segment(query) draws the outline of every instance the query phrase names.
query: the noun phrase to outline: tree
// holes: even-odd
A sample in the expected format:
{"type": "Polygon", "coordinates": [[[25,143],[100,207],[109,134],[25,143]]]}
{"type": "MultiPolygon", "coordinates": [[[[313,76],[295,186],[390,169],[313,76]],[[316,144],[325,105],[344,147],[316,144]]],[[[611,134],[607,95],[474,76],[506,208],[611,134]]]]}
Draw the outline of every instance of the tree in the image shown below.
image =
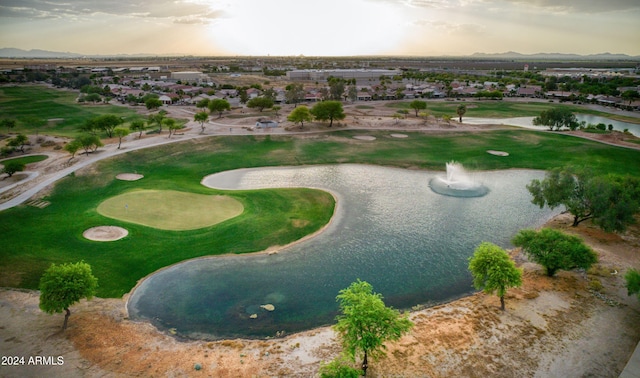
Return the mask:
{"type": "Polygon", "coordinates": [[[10,160],[3,163],[2,162],[3,167],[0,173],[4,173],[8,175],[8,177],[11,177],[14,173],[23,171],[25,167],[25,163],[21,162],[17,160],[10,160]]]}
{"type": "Polygon", "coordinates": [[[292,111],[287,118],[288,121],[296,123],[300,122],[300,128],[302,129],[305,121],[312,121],[312,116],[307,106],[302,106],[299,108],[295,107],[292,111]]]}
{"type": "Polygon", "coordinates": [[[569,270],[577,268],[589,269],[593,264],[597,262],[597,254],[577,236],[569,235],[557,230],[549,228],[543,228],[539,231],[528,229],[520,230],[512,240],[514,245],[522,248],[526,255],[534,261],[544,267],[548,276],[552,278],[558,270],[569,270]]]}
{"type": "Polygon", "coordinates": [[[207,113],[208,112],[203,111],[196,113],[194,116],[194,121],[199,122],[201,126],[201,134],[204,133],[205,127],[204,128],[204,123],[208,120],[209,114],[207,113]]]}
{"type": "Polygon", "coordinates": [[[408,317],[408,313],[401,314],[398,310],[385,306],[381,295],[373,292],[372,286],[366,282],[358,280],[345,289],[341,290],[336,298],[339,303],[340,313],[337,317],[337,324],[333,326],[340,338],[345,351],[350,358],[355,361],[356,356],[360,351],[364,354],[362,366],[364,375],[368,366],[368,355],[375,359],[384,355],[385,341],[397,341],[401,336],[412,328],[413,324],[408,317]]]}
{"type": "Polygon", "coordinates": [[[636,295],[640,301],[640,271],[634,269],[630,269],[624,276],[626,282],[626,286],[628,291],[628,295],[636,294],[636,295]]]}
{"type": "Polygon", "coordinates": [[[109,114],[104,114],[106,115],[101,115],[90,120],[89,123],[93,125],[93,128],[105,131],[105,132],[110,139],[113,135],[113,130],[118,126],[123,123],[123,119],[115,115],[109,114]]]}
{"type": "Polygon", "coordinates": [[[483,290],[486,294],[491,294],[495,292],[500,299],[501,305],[501,309],[505,311],[505,304],[504,297],[508,288],[513,287],[518,287],[522,285],[522,271],[517,268],[505,250],[494,244],[486,242],[482,242],[476,249],[473,256],[469,258],[469,270],[472,274],[474,287],[479,290],[483,290]]]}
{"type": "Polygon", "coordinates": [[[552,209],[562,205],[566,206],[567,211],[574,215],[573,226],[575,227],[583,221],[591,218],[592,214],[590,201],[586,197],[586,181],[589,174],[584,170],[577,171],[572,168],[556,168],[546,172],[545,179],[541,181],[536,179],[532,180],[526,187],[533,197],[532,202],[542,208],[546,205],[552,209]]]}
{"type": "Polygon", "coordinates": [[[628,225],[636,222],[634,217],[640,210],[640,179],[628,176],[593,176],[589,170],[569,168],[557,168],[547,172],[544,180],[533,180],[527,187],[533,198],[532,202],[542,208],[546,205],[552,209],[564,205],[567,211],[573,215],[573,226],[575,227],[585,220],[592,219],[594,223],[607,232],[618,231],[624,231],[628,225]]]}
{"type": "Polygon", "coordinates": [[[150,114],[148,117],[148,124],[150,125],[154,124],[154,123],[158,125],[159,129],[158,128],[158,133],[162,133],[162,129],[163,121],[167,113],[166,111],[162,110],[155,114],[150,114]]]}
{"type": "Polygon", "coordinates": [[[154,110],[159,108],[162,106],[162,102],[159,99],[159,98],[154,97],[150,97],[144,101],[145,105],[148,110],[154,110]]]}
{"type": "Polygon", "coordinates": [[[129,136],[130,131],[129,129],[122,127],[117,127],[113,130],[113,134],[119,139],[119,143],[117,149],[120,149],[122,140],[122,138],[127,136],[128,134],[129,136]]]}
{"type": "Polygon", "coordinates": [[[355,102],[356,101],[358,97],[357,93],[357,87],[354,85],[350,85],[347,90],[347,97],[351,102],[355,102]]]}
{"type": "Polygon", "coordinates": [[[227,110],[227,111],[231,110],[231,108],[230,104],[227,100],[223,99],[214,99],[209,101],[209,103],[208,107],[211,113],[212,112],[217,112],[219,116],[218,118],[221,118],[224,111],[227,110]]]}
{"type": "Polygon", "coordinates": [[[276,117],[279,117],[279,111],[283,108],[280,106],[273,106],[272,109],[273,110],[276,117]]]}
{"type": "Polygon", "coordinates": [[[466,105],[462,104],[461,104],[457,107],[456,112],[459,117],[459,121],[461,124],[462,120],[462,116],[466,113],[467,110],[466,105]]]}
{"type": "Polygon", "coordinates": [[[258,108],[261,113],[265,108],[271,108],[274,104],[273,100],[269,97],[257,97],[250,99],[247,103],[247,107],[252,108],[258,108]]]}
{"type": "Polygon", "coordinates": [[[208,108],[209,102],[210,100],[206,98],[200,100],[196,103],[196,107],[199,109],[203,109],[208,108]]]}
{"type": "Polygon", "coordinates": [[[533,119],[533,125],[540,126],[548,126],[551,132],[555,126],[556,130],[558,130],[562,127],[566,127],[574,131],[579,125],[576,116],[567,108],[553,108],[541,112],[540,115],[533,119]]]}
{"type": "Polygon", "coordinates": [[[327,81],[329,85],[329,98],[332,100],[340,100],[344,94],[345,84],[344,79],[340,78],[332,77],[328,77],[327,81]]]}
{"type": "Polygon", "coordinates": [[[169,131],[169,134],[168,138],[171,138],[171,135],[177,130],[183,127],[181,126],[183,125],[178,124],[175,119],[169,118],[167,118],[163,120],[163,122],[167,127],[169,131]]]}
{"type": "Polygon", "coordinates": [[[628,102],[628,105],[632,105],[630,104],[636,99],[640,98],[640,94],[638,91],[634,90],[626,90],[621,94],[621,98],[628,102]]]}
{"type": "Polygon", "coordinates": [[[0,126],[6,128],[7,128],[7,132],[10,132],[11,130],[11,129],[15,128],[16,124],[16,120],[12,119],[6,119],[6,118],[1,121],[0,120],[1,125],[0,126]]]}
{"type": "Polygon", "coordinates": [[[142,133],[145,129],[145,122],[142,120],[138,119],[131,122],[129,128],[130,130],[135,132],[139,132],[139,134],[138,138],[140,139],[142,135],[142,133]]]}
{"type": "Polygon", "coordinates": [[[82,147],[77,139],[76,139],[64,145],[64,150],[70,153],[71,155],[67,163],[69,163],[75,156],[78,150],[82,147]]]}
{"type": "Polygon", "coordinates": [[[18,149],[23,153],[25,152],[24,150],[24,146],[29,143],[29,139],[26,135],[22,134],[19,134],[14,137],[9,139],[7,143],[7,146],[12,147],[18,149]]]}
{"type": "Polygon", "coordinates": [[[286,86],[285,89],[285,99],[287,103],[294,104],[297,108],[297,104],[303,100],[305,95],[303,84],[299,83],[294,83],[286,86]]]}
{"type": "Polygon", "coordinates": [[[89,134],[85,134],[80,136],[75,139],[81,148],[83,148],[88,157],[88,153],[97,150],[97,148],[103,146],[103,144],[98,136],[89,134]]]}
{"type": "Polygon", "coordinates": [[[323,121],[329,120],[330,122],[329,127],[332,127],[333,120],[343,120],[346,116],[344,113],[342,103],[338,101],[323,101],[314,105],[310,112],[316,119],[323,121]]]}
{"type": "Polygon", "coordinates": [[[97,279],[93,276],[90,265],[84,262],[76,262],[78,263],[53,264],[46,270],[41,278],[39,287],[40,291],[40,308],[45,312],[50,314],[57,313],[66,312],[63,325],[63,330],[67,328],[68,319],[71,313],[69,309],[72,305],[84,298],[91,299],[95,294],[97,286],[97,279]]]}
{"type": "Polygon", "coordinates": [[[418,117],[419,111],[427,109],[427,103],[424,101],[419,100],[415,100],[409,103],[409,107],[412,109],[414,109],[416,117],[418,117]]]}
{"type": "Polygon", "coordinates": [[[351,366],[352,362],[348,355],[342,354],[328,364],[321,364],[319,371],[320,375],[320,378],[358,378],[362,375],[362,371],[351,366]]]}

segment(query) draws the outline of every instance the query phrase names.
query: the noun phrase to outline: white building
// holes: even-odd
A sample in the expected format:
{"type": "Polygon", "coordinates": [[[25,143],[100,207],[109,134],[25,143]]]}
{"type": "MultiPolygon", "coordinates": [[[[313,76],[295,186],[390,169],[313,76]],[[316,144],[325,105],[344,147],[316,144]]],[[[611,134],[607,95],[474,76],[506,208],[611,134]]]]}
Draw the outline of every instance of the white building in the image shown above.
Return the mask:
{"type": "Polygon", "coordinates": [[[180,72],[171,72],[171,79],[175,80],[179,80],[183,82],[206,82],[211,81],[209,77],[201,72],[197,71],[182,71],[180,72]]]}

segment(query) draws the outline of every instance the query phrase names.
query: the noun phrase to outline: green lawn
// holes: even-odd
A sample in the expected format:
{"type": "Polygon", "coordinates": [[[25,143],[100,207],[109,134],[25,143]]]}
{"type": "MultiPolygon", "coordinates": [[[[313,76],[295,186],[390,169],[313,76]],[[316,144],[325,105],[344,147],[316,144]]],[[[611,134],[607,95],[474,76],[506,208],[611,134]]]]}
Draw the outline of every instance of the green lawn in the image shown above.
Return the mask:
{"type": "Polygon", "coordinates": [[[26,165],[32,163],[39,162],[47,159],[49,157],[46,155],[30,155],[32,156],[19,157],[4,159],[0,159],[0,164],[7,163],[5,162],[13,161],[20,162],[26,165]]]}
{"type": "Polygon", "coordinates": [[[302,137],[290,136],[258,136],[212,137],[135,151],[97,163],[92,169],[85,169],[62,180],[46,198],[51,204],[43,209],[24,205],[0,212],[0,228],[3,238],[0,254],[0,285],[35,289],[42,271],[51,263],[85,261],[92,265],[94,273],[100,280],[99,297],[119,297],[130,291],[139,279],[165,266],[198,256],[251,252],[289,243],[321,228],[329,219],[333,211],[333,197],[324,192],[311,189],[272,189],[245,191],[220,191],[203,187],[199,181],[208,174],[231,169],[248,167],[332,163],[362,163],[421,169],[444,169],[446,161],[457,160],[472,170],[520,168],[546,169],[569,164],[590,166],[595,172],[640,175],[640,151],[618,148],[561,134],[522,130],[502,130],[474,133],[450,133],[439,135],[407,132],[408,138],[391,138],[388,131],[341,131],[302,137]],[[187,231],[166,231],[104,217],[96,209],[102,201],[135,189],[168,190],[198,194],[230,196],[241,202],[245,210],[241,215],[213,226],[187,231]],[[116,242],[91,242],[82,237],[83,230],[100,225],[115,225],[129,229],[129,236],[116,242]],[[129,182],[115,179],[116,174],[135,171],[146,176],[143,180],[129,182]],[[353,135],[375,135],[376,141],[355,141],[353,135]],[[489,155],[486,150],[509,151],[509,157],[489,155]]]}
{"type": "MultiPolygon", "coordinates": [[[[528,117],[538,116],[543,111],[555,107],[566,107],[577,113],[596,115],[627,122],[638,123],[638,118],[625,117],[618,114],[605,113],[571,104],[561,104],[557,102],[518,102],[494,100],[478,101],[471,99],[465,99],[465,101],[427,101],[427,107],[426,111],[432,115],[440,117],[444,115],[449,115],[457,119],[456,108],[462,104],[466,105],[467,109],[464,117],[495,118],[528,117]]],[[[384,105],[394,109],[405,109],[413,111],[409,106],[410,101],[404,101],[400,102],[389,102],[384,105]]]]}
{"type": "MultiPolygon", "coordinates": [[[[78,92],[74,91],[52,89],[45,86],[27,85],[19,86],[0,86],[0,117],[18,120],[16,127],[10,132],[29,134],[37,133],[73,137],[78,135],[77,129],[89,119],[104,114],[113,114],[124,118],[127,123],[141,117],[129,108],[103,104],[95,105],[88,104],[82,105],[75,102],[78,92]],[[40,120],[44,124],[39,127],[34,125],[33,120],[40,120]]],[[[1,133],[7,130],[0,130],[1,133]]]]}

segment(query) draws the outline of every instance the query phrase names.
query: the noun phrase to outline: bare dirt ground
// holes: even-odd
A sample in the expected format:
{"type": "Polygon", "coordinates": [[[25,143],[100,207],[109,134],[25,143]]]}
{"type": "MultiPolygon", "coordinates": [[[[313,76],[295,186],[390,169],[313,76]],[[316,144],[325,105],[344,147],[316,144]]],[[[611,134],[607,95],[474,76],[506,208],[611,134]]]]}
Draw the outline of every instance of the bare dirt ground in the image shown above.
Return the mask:
{"type": "MultiPolygon", "coordinates": [[[[635,226],[623,234],[608,234],[587,223],[573,229],[566,215],[560,215],[547,224],[580,235],[598,252],[600,263],[589,272],[560,272],[554,279],[544,276],[539,266],[528,262],[519,251],[513,251],[514,258],[525,271],[523,287],[508,291],[506,312],[500,311],[498,298],[480,293],[441,305],[412,312],[415,329],[396,343],[388,343],[387,357],[369,363],[368,376],[376,377],[618,377],[640,339],[640,301],[627,295],[623,275],[630,267],[640,268],[640,226],[635,226]],[[597,280],[602,286],[601,292],[594,291],[597,280]]],[[[47,315],[38,310],[38,292],[4,289],[0,293],[0,348],[3,356],[25,357],[24,366],[0,366],[0,377],[48,376],[93,377],[165,376],[248,377],[310,377],[316,375],[322,361],[329,361],[339,353],[340,347],[331,328],[325,327],[276,339],[263,340],[181,341],[156,329],[148,323],[131,321],[127,317],[124,299],[93,299],[73,306],[68,331],[60,332],[64,315],[47,315]],[[29,365],[29,356],[62,357],[63,365],[29,365]]],[[[386,108],[370,114],[352,115],[338,127],[363,128],[389,128],[393,130],[470,131],[486,129],[486,126],[464,126],[456,123],[444,124],[434,121],[385,119],[386,108]]],[[[225,118],[208,123],[206,134],[249,132],[250,118],[225,118]]],[[[39,170],[42,175],[65,166],[68,157],[56,155],[55,159],[34,164],[29,170],[39,170]]],[[[305,124],[303,131],[328,129],[325,124],[305,124]]],[[[179,112],[187,119],[190,110],[181,108],[179,112]]],[[[193,132],[200,132],[199,124],[191,124],[193,132]]]]}

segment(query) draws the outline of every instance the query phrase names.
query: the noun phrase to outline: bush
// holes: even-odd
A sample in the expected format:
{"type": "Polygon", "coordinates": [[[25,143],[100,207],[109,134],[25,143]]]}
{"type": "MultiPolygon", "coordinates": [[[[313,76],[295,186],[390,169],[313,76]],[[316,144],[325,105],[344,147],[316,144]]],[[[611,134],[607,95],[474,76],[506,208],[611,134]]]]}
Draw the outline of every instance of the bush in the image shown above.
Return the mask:
{"type": "Polygon", "coordinates": [[[606,129],[606,125],[604,123],[600,123],[596,125],[596,128],[599,130],[605,131],[606,129]]]}
{"type": "Polygon", "coordinates": [[[590,280],[589,285],[589,289],[597,292],[601,292],[603,290],[603,286],[601,282],[596,278],[594,278],[590,280]]]}

